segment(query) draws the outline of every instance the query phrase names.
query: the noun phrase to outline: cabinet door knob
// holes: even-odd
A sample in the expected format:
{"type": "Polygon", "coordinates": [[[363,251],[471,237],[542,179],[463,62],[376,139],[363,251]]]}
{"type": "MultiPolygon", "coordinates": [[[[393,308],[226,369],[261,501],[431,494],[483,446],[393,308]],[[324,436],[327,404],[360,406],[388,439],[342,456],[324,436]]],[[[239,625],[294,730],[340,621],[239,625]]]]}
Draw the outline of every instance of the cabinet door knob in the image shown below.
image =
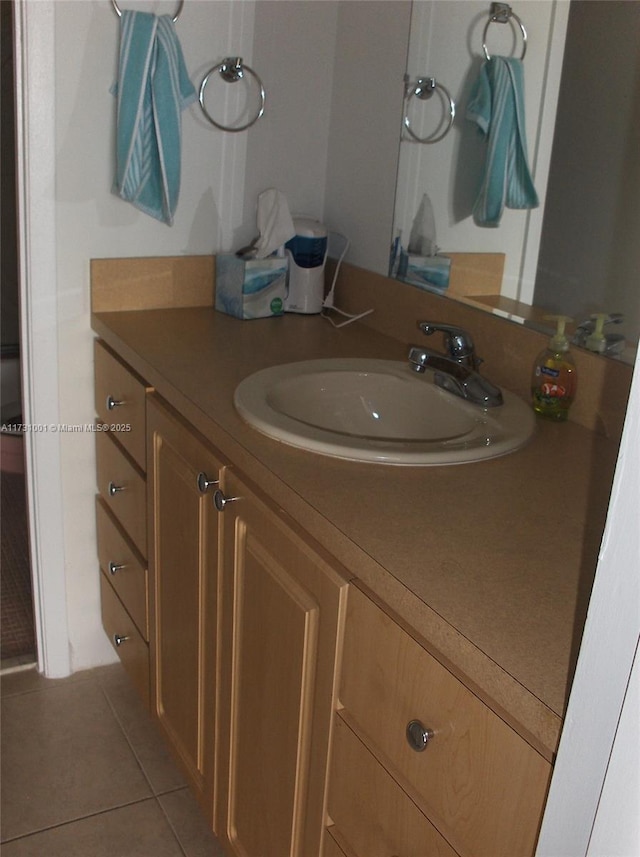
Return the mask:
{"type": "Polygon", "coordinates": [[[197,485],[198,489],[202,494],[206,493],[211,486],[219,485],[219,479],[209,480],[207,474],[201,471],[197,477],[197,485]]]}
{"type": "Polygon", "coordinates": [[[108,569],[111,575],[115,575],[119,571],[125,568],[127,566],[124,564],[120,564],[110,561],[108,565],[108,569]]]}
{"type": "Polygon", "coordinates": [[[114,399],[114,397],[109,394],[106,398],[106,406],[109,411],[113,410],[117,407],[125,404],[125,400],[120,400],[114,399]]]}
{"type": "Polygon", "coordinates": [[[234,502],[241,498],[235,497],[226,498],[221,490],[217,489],[213,496],[213,501],[216,509],[220,512],[224,511],[227,504],[234,502]]]}
{"type": "Polygon", "coordinates": [[[413,720],[408,723],[406,730],[406,738],[411,748],[417,752],[423,752],[427,747],[428,743],[434,736],[433,730],[426,728],[419,720],[413,720]]]}
{"type": "Polygon", "coordinates": [[[112,480],[108,486],[108,492],[110,496],[114,496],[119,492],[125,491],[125,486],[120,486],[116,485],[112,480]]]}
{"type": "Polygon", "coordinates": [[[116,633],[113,638],[114,642],[117,647],[121,646],[122,644],[123,643],[129,639],[129,636],[125,635],[121,635],[116,633]]]}

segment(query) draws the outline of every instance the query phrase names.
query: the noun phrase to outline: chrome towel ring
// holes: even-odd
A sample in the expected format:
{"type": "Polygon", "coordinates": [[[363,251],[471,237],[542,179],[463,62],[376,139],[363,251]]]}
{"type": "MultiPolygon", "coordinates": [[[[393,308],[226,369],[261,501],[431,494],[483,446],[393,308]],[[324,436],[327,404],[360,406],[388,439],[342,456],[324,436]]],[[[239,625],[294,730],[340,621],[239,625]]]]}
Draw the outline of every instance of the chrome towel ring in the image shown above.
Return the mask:
{"type": "Polygon", "coordinates": [[[527,33],[522,21],[512,10],[510,5],[502,2],[493,2],[491,5],[490,16],[484,28],[482,46],[484,54],[487,60],[491,59],[486,43],[488,30],[492,23],[509,23],[513,19],[519,27],[522,37],[523,46],[520,60],[524,59],[527,47],[527,33]]]}
{"type": "MultiPolygon", "coordinates": [[[[184,0],[178,0],[177,9],[172,19],[174,23],[177,21],[184,5],[184,0]]],[[[122,12],[118,5],[117,0],[111,0],[112,5],[118,17],[122,17],[122,12]]]]}
{"type": "Polygon", "coordinates": [[[435,78],[430,77],[417,79],[414,83],[410,83],[407,75],[405,75],[405,113],[403,125],[410,137],[417,142],[431,144],[442,140],[452,127],[455,116],[455,103],[450,93],[442,84],[437,82],[435,78]],[[408,113],[411,99],[415,97],[423,101],[429,100],[438,89],[441,93],[441,99],[444,109],[443,122],[446,118],[446,125],[443,130],[439,131],[442,121],[438,126],[433,134],[423,137],[418,136],[412,129],[408,113]]]}
{"type": "Polygon", "coordinates": [[[248,65],[244,64],[241,57],[228,57],[208,71],[202,80],[199,91],[199,100],[201,108],[207,120],[218,129],[230,132],[240,132],[250,127],[264,114],[265,102],[265,91],[261,79],[248,65]],[[204,103],[204,91],[211,75],[215,72],[219,73],[223,80],[228,83],[234,83],[244,78],[245,72],[254,78],[258,86],[260,95],[260,106],[255,116],[249,121],[241,126],[233,127],[226,126],[214,120],[207,110],[204,103]]]}

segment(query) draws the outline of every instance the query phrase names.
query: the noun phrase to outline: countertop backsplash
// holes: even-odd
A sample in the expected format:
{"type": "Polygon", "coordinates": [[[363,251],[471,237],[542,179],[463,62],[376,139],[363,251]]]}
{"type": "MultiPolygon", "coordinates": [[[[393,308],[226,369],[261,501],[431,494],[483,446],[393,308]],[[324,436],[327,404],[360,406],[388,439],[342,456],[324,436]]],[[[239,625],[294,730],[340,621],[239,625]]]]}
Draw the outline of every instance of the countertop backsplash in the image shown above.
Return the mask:
{"type": "MultiPolygon", "coordinates": [[[[345,263],[338,277],[335,303],[347,312],[356,313],[372,308],[374,312],[364,318],[360,323],[399,342],[398,359],[405,359],[405,345],[422,342],[416,322],[427,319],[460,325],[471,333],[478,356],[482,358],[481,373],[497,384],[517,393],[526,401],[530,401],[530,379],[534,358],[548,343],[547,335],[465,303],[427,292],[401,282],[345,263]]],[[[92,312],[195,306],[213,306],[215,298],[215,256],[180,256],[174,257],[103,259],[91,260],[92,312]]],[[[630,365],[574,347],[572,351],[578,374],[578,391],[569,416],[570,420],[611,439],[620,439],[633,371],[630,365]]],[[[334,275],[330,263],[326,271],[327,280],[334,275]]],[[[438,342],[430,345],[438,349],[438,342]]]]}

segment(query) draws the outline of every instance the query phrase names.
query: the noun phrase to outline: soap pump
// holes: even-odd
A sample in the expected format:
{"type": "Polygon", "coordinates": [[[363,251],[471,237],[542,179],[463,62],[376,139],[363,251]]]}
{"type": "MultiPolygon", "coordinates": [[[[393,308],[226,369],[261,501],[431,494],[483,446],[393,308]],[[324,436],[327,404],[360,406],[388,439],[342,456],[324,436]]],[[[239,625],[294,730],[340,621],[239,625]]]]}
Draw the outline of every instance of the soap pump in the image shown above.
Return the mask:
{"type": "Polygon", "coordinates": [[[593,332],[589,334],[585,342],[586,348],[597,353],[603,353],[606,348],[606,340],[603,332],[604,324],[610,318],[606,313],[595,314],[591,317],[595,324],[593,332]]]}
{"type": "Polygon", "coordinates": [[[565,316],[553,316],[557,326],[556,332],[550,339],[548,345],[537,357],[534,364],[531,387],[534,412],[542,416],[557,421],[565,421],[574,398],[577,385],[577,375],[574,361],[569,351],[569,342],[565,333],[566,323],[573,320],[565,316]]]}

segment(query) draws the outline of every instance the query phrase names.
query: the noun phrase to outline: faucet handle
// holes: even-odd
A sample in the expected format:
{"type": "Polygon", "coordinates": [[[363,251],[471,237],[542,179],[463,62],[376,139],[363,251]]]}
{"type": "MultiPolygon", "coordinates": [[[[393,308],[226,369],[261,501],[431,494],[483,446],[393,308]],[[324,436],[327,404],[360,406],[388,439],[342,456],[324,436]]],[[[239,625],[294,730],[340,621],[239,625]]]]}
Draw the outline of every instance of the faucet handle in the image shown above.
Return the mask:
{"type": "Polygon", "coordinates": [[[471,335],[463,329],[454,325],[445,324],[437,322],[423,321],[418,323],[418,327],[425,335],[430,336],[437,332],[442,332],[444,336],[444,342],[447,356],[454,361],[467,364],[475,368],[482,362],[475,357],[474,344],[471,335]]]}

